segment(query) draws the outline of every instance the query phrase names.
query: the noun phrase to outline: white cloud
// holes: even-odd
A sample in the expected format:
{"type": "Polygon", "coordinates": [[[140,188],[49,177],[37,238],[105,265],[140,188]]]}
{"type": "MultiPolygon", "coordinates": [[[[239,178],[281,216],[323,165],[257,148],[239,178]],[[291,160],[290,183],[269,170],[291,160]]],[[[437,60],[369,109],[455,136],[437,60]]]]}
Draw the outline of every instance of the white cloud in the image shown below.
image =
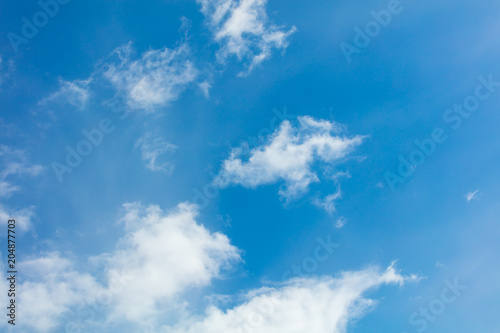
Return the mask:
{"type": "Polygon", "coordinates": [[[190,58],[190,51],[187,44],[182,44],[174,49],[164,48],[145,52],[138,60],[132,60],[133,49],[130,43],[116,49],[114,53],[120,59],[116,62],[108,64],[105,70],[104,75],[115,87],[120,93],[124,94],[127,99],[129,107],[136,109],[143,109],[151,112],[157,107],[163,107],[176,100],[187,87],[191,83],[197,78],[198,72],[190,58]]]}
{"type": "Polygon", "coordinates": [[[108,327],[130,321],[140,327],[155,327],[158,316],[164,315],[184,301],[177,297],[191,288],[208,286],[213,279],[221,277],[222,271],[232,263],[240,260],[239,250],[233,246],[225,235],[210,232],[195,221],[198,211],[196,206],[186,203],[180,204],[171,212],[165,213],[157,206],[145,206],[135,203],[124,205],[124,213],[119,222],[125,225],[126,235],[118,242],[114,251],[89,259],[91,270],[86,271],[72,259],[62,256],[58,253],[45,254],[18,264],[24,280],[19,286],[20,293],[21,329],[27,329],[31,332],[54,332],[58,328],[73,323],[80,324],[85,332],[86,325],[101,326],[103,332],[108,327]],[[103,320],[83,323],[92,314],[97,318],[97,311],[101,312],[103,320]],[[97,277],[102,277],[100,283],[97,277]]]}
{"type": "MultiPolygon", "coordinates": [[[[338,278],[329,277],[293,279],[274,287],[265,287],[250,291],[232,308],[222,311],[211,302],[204,315],[193,315],[183,306],[188,301],[181,296],[192,288],[208,286],[213,279],[221,277],[221,271],[240,259],[239,250],[233,246],[225,235],[210,232],[196,221],[198,210],[195,205],[184,203],[178,205],[173,211],[166,213],[157,206],[143,206],[138,203],[124,204],[120,223],[124,225],[126,233],[112,252],[91,258],[89,266],[98,271],[92,274],[81,267],[87,267],[57,253],[50,253],[19,263],[24,278],[20,285],[19,311],[23,318],[20,329],[45,333],[52,332],[76,322],[84,332],[90,327],[99,327],[99,331],[107,331],[117,325],[128,325],[124,332],[139,331],[181,333],[220,333],[243,332],[249,327],[261,333],[290,332],[302,333],[308,330],[319,333],[343,333],[348,323],[369,311],[376,302],[365,298],[365,293],[384,284],[400,284],[412,280],[418,280],[416,276],[404,277],[391,266],[385,272],[374,267],[359,271],[342,273],[338,278]],[[181,313],[170,325],[161,327],[163,320],[174,313],[181,313]],[[95,319],[87,321],[90,316],[95,319]]],[[[206,299],[217,300],[217,296],[206,299]]]]}
{"type": "Polygon", "coordinates": [[[37,176],[44,168],[40,165],[28,165],[25,153],[25,151],[13,149],[7,146],[0,144],[0,197],[8,197],[12,195],[12,193],[19,191],[19,186],[13,184],[13,178],[20,178],[26,175],[29,176],[37,176]]]}
{"type": "Polygon", "coordinates": [[[347,221],[345,217],[341,217],[338,219],[337,220],[335,224],[335,228],[340,229],[347,223],[347,221]]]}
{"type": "Polygon", "coordinates": [[[211,84],[207,81],[206,80],[198,84],[198,86],[205,98],[209,98],[210,94],[210,92],[211,84]]]}
{"type": "Polygon", "coordinates": [[[469,202],[473,200],[478,200],[481,193],[480,194],[480,190],[477,190],[473,192],[468,192],[465,196],[465,197],[468,203],[469,202]]]}
{"type": "Polygon", "coordinates": [[[6,226],[8,220],[13,218],[16,222],[16,227],[21,231],[28,231],[31,227],[31,221],[35,214],[34,211],[34,207],[24,208],[25,209],[16,210],[10,209],[1,204],[0,205],[0,220],[2,227],[6,226]]]}
{"type": "Polygon", "coordinates": [[[314,204],[319,207],[325,210],[328,214],[333,214],[336,210],[336,201],[341,198],[342,198],[342,193],[340,188],[339,186],[337,192],[326,196],[326,197],[322,199],[320,198],[315,198],[313,201],[314,204]]]}
{"type": "Polygon", "coordinates": [[[19,295],[19,309],[22,320],[17,324],[24,328],[30,328],[30,331],[43,332],[53,332],[56,327],[60,325],[60,319],[74,307],[93,300],[103,289],[90,274],[78,272],[74,263],[56,253],[50,253],[40,257],[20,263],[19,268],[23,275],[23,281],[18,287],[21,291],[19,295]]]}
{"type": "Polygon", "coordinates": [[[60,82],[60,87],[58,91],[43,99],[37,104],[42,105],[46,105],[52,102],[64,103],[68,103],[73,106],[80,110],[84,110],[90,97],[90,90],[89,86],[92,81],[90,78],[85,80],[65,81],[61,79],[60,82]]]}
{"type": "Polygon", "coordinates": [[[286,31],[281,27],[275,25],[269,24],[266,9],[267,0],[197,0],[201,7],[202,12],[208,20],[210,26],[214,32],[214,38],[221,46],[217,56],[222,63],[230,56],[236,56],[239,61],[245,60],[249,61],[247,73],[253,70],[253,68],[271,56],[273,48],[285,50],[289,44],[288,37],[296,31],[295,26],[286,31]]]}
{"type": "Polygon", "coordinates": [[[232,262],[240,259],[238,251],[230,242],[226,236],[219,233],[211,233],[195,220],[198,213],[197,207],[191,204],[183,203],[167,215],[157,206],[144,207],[137,203],[124,205],[125,213],[122,220],[128,231],[127,235],[121,240],[119,248],[112,254],[102,256],[100,259],[105,261],[108,269],[131,277],[128,286],[115,297],[112,317],[121,322],[125,317],[129,321],[144,323],[154,319],[156,315],[168,309],[164,302],[191,288],[206,286],[215,278],[219,277],[222,269],[232,262]]]}
{"type": "Polygon", "coordinates": [[[19,191],[19,186],[11,184],[11,183],[4,181],[0,181],[0,197],[8,197],[12,195],[12,193],[19,191]]]}
{"type": "Polygon", "coordinates": [[[147,168],[153,171],[160,171],[165,172],[169,174],[173,171],[173,165],[169,162],[159,162],[160,157],[166,153],[175,151],[177,148],[176,146],[170,143],[165,141],[161,138],[152,138],[152,134],[148,132],[143,136],[136,141],[135,147],[139,147],[141,151],[141,157],[143,161],[147,162],[147,168]]]}
{"type": "MultiPolygon", "coordinates": [[[[231,184],[237,184],[250,188],[255,188],[260,185],[271,184],[284,180],[284,184],[278,193],[287,200],[295,198],[305,193],[311,183],[319,182],[319,178],[312,168],[316,162],[332,165],[341,161],[363,141],[363,137],[357,136],[350,138],[338,135],[343,131],[337,123],[321,120],[317,120],[307,116],[299,118],[299,125],[295,129],[288,120],[283,121],[278,129],[270,136],[269,143],[251,150],[247,161],[242,160],[243,148],[233,149],[229,158],[223,162],[222,169],[214,182],[221,187],[225,187],[231,184]]],[[[328,199],[331,203],[337,195],[333,195],[328,199]]]]}
{"type": "Polygon", "coordinates": [[[366,292],[385,284],[402,284],[406,281],[417,280],[416,276],[408,277],[401,276],[391,265],[385,272],[372,268],[361,271],[344,273],[338,278],[327,277],[291,280],[281,287],[269,288],[264,288],[252,291],[247,294],[243,303],[233,308],[223,311],[216,307],[209,308],[204,318],[194,318],[174,328],[165,330],[170,333],[221,333],[244,332],[275,333],[279,332],[298,333],[310,332],[319,333],[344,333],[349,322],[362,316],[376,304],[374,300],[363,298],[366,292]]]}
{"type": "MultiPolygon", "coordinates": [[[[14,183],[17,180],[25,176],[37,176],[44,168],[40,165],[28,165],[26,155],[24,151],[10,148],[10,147],[0,144],[0,198],[5,198],[9,197],[14,193],[20,191],[20,186],[14,183]]],[[[6,224],[8,219],[15,219],[18,227],[20,231],[26,231],[30,229],[31,225],[31,221],[34,215],[34,207],[25,208],[23,209],[12,209],[0,203],[0,224],[6,224]]]]}

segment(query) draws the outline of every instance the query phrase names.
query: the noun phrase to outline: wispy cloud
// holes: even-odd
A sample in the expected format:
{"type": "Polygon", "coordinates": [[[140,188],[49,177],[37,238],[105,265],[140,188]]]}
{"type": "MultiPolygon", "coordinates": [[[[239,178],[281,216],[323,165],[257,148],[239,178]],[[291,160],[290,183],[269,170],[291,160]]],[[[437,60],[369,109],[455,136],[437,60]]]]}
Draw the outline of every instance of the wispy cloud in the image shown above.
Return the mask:
{"type": "Polygon", "coordinates": [[[340,229],[347,223],[347,219],[345,217],[342,217],[338,218],[335,224],[335,228],[340,229]]]}
{"type": "Polygon", "coordinates": [[[325,198],[315,198],[313,201],[314,204],[319,207],[325,210],[328,214],[333,214],[336,210],[336,201],[341,198],[342,198],[342,192],[339,185],[337,192],[334,193],[326,196],[325,198]]]}
{"type": "Polygon", "coordinates": [[[84,80],[67,81],[60,79],[60,89],[49,96],[41,100],[38,104],[41,105],[47,105],[50,103],[68,103],[79,110],[84,110],[86,107],[89,100],[91,94],[90,89],[91,78],[84,80]]]}
{"type": "MultiPolygon", "coordinates": [[[[11,148],[7,146],[0,144],[0,198],[7,198],[11,196],[16,192],[20,191],[21,187],[16,182],[25,176],[29,176],[33,177],[38,175],[44,168],[40,165],[31,165],[28,163],[25,151],[11,148]]],[[[31,221],[35,214],[34,211],[35,207],[29,207],[21,209],[14,209],[0,203],[0,220],[2,223],[6,223],[8,219],[15,219],[20,230],[25,232],[31,228],[31,221]]]]}
{"type": "Polygon", "coordinates": [[[469,202],[473,200],[479,200],[479,197],[481,194],[480,190],[476,190],[472,192],[468,192],[465,196],[465,200],[466,198],[467,202],[469,202]]]}
{"type": "Polygon", "coordinates": [[[218,55],[219,61],[224,62],[229,56],[235,56],[240,61],[248,61],[246,72],[242,72],[241,75],[251,72],[254,68],[272,55],[272,49],[278,49],[285,50],[289,44],[288,37],[296,31],[295,27],[286,30],[282,27],[270,24],[266,11],[267,0],[196,0],[200,3],[202,13],[205,15],[214,34],[214,38],[221,46],[218,55]]]}
{"type": "Polygon", "coordinates": [[[159,161],[162,155],[170,152],[174,152],[177,148],[176,146],[170,143],[165,141],[161,138],[153,138],[152,134],[149,132],[137,140],[135,147],[140,148],[141,152],[141,157],[143,161],[147,162],[146,167],[153,171],[161,171],[169,174],[172,173],[174,167],[173,164],[167,161],[159,161]]]}
{"type": "Polygon", "coordinates": [[[119,59],[104,66],[104,75],[114,86],[118,91],[126,97],[129,107],[136,109],[142,109],[148,112],[153,112],[159,107],[167,106],[178,98],[190,83],[194,82],[198,75],[198,71],[191,59],[189,46],[184,43],[173,49],[165,48],[147,51],[137,59],[133,60],[133,50],[131,42],[116,49],[113,54],[119,59]]]}
{"type": "MultiPolygon", "coordinates": [[[[323,120],[317,120],[306,116],[298,118],[299,124],[295,127],[287,120],[283,121],[279,127],[269,138],[269,142],[250,151],[245,162],[241,156],[245,154],[242,148],[233,149],[228,159],[223,162],[222,168],[215,180],[216,184],[222,187],[226,187],[232,184],[237,184],[249,188],[254,188],[261,185],[273,184],[283,180],[284,184],[280,189],[279,193],[281,197],[288,200],[296,198],[307,192],[310,184],[319,181],[319,177],[313,170],[313,165],[317,163],[332,165],[339,162],[363,142],[363,136],[355,136],[351,138],[339,135],[342,131],[341,127],[336,123],[323,120]]],[[[340,196],[340,193],[331,195],[323,205],[330,210],[334,209],[331,203],[340,196]]]]}
{"type": "Polygon", "coordinates": [[[246,294],[244,303],[224,311],[214,306],[209,309],[203,318],[192,318],[170,331],[174,333],[196,333],[200,332],[209,333],[248,332],[272,333],[277,332],[303,333],[311,330],[316,333],[344,333],[351,321],[362,316],[375,306],[377,302],[373,300],[365,298],[364,294],[370,290],[386,284],[402,284],[408,281],[414,281],[418,279],[414,276],[408,277],[401,276],[391,265],[384,273],[377,268],[370,268],[362,271],[346,272],[336,279],[331,277],[299,279],[288,281],[281,287],[269,287],[253,290],[246,294]]]}
{"type": "Polygon", "coordinates": [[[44,168],[40,165],[29,165],[24,151],[11,148],[7,146],[0,144],[0,197],[8,197],[20,189],[18,185],[14,184],[15,179],[20,178],[26,175],[29,176],[37,176],[44,168]]]}
{"type": "Polygon", "coordinates": [[[16,225],[19,229],[19,230],[24,232],[30,230],[32,226],[32,218],[35,216],[34,207],[25,208],[16,210],[15,209],[11,209],[1,204],[0,205],[0,225],[5,225],[9,219],[16,219],[16,225]]]}

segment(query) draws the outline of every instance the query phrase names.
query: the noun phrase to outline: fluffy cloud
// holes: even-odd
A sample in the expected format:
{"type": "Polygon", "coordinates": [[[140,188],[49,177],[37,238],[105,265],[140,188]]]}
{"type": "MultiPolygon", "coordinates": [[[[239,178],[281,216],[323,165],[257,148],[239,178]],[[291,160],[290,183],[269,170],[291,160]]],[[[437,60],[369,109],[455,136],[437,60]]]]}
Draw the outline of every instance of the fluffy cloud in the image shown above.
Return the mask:
{"type": "Polygon", "coordinates": [[[116,49],[113,53],[118,57],[118,61],[108,64],[103,75],[115,86],[116,89],[126,97],[129,107],[136,109],[143,109],[147,111],[152,111],[157,107],[167,106],[171,102],[175,101],[190,83],[194,82],[198,75],[198,71],[190,59],[190,51],[187,44],[182,44],[174,49],[164,48],[145,52],[138,60],[132,60],[132,47],[130,43],[116,49]]]}
{"type": "Polygon", "coordinates": [[[131,322],[139,326],[148,325],[153,327],[158,316],[171,310],[181,294],[191,288],[207,286],[213,279],[221,277],[221,272],[232,263],[240,260],[238,249],[231,245],[227,237],[219,233],[212,233],[195,221],[198,211],[196,206],[184,203],[179,205],[171,212],[165,213],[157,206],[145,206],[136,203],[124,205],[124,211],[120,221],[126,229],[126,235],[118,242],[114,251],[91,258],[89,262],[91,270],[78,269],[75,260],[64,257],[57,253],[50,253],[19,264],[24,280],[19,286],[22,315],[22,329],[39,332],[53,332],[58,327],[70,327],[86,330],[89,325],[112,326],[118,323],[131,322]],[[89,322],[88,317],[97,318],[96,308],[105,317],[101,323],[89,322]]]}
{"type": "Polygon", "coordinates": [[[221,277],[221,272],[231,264],[240,260],[239,252],[225,235],[210,232],[196,221],[198,210],[196,206],[185,203],[179,204],[173,211],[166,213],[157,206],[143,206],[137,203],[123,205],[123,214],[119,221],[127,232],[113,251],[90,259],[90,265],[77,265],[75,261],[56,253],[50,253],[19,263],[23,278],[18,289],[23,291],[19,297],[19,313],[23,318],[20,329],[45,333],[56,331],[60,328],[87,331],[97,327],[99,331],[108,331],[126,323],[124,332],[139,331],[181,333],[222,333],[256,331],[264,333],[285,332],[302,332],[309,330],[320,333],[343,333],[348,323],[366,313],[376,302],[365,298],[365,293],[384,284],[400,284],[418,277],[404,277],[391,266],[385,271],[373,267],[361,271],[345,272],[336,278],[330,277],[293,279],[273,287],[263,287],[246,293],[233,308],[222,310],[211,303],[203,315],[194,315],[182,308],[186,301],[182,295],[190,289],[209,285],[213,279],[221,277]],[[169,326],[161,326],[164,318],[173,313],[181,313],[169,326]],[[93,267],[87,272],[83,267],[93,267]]]}
{"type": "Polygon", "coordinates": [[[125,319],[140,323],[152,318],[161,311],[158,305],[163,301],[168,300],[186,290],[193,287],[199,287],[208,285],[212,279],[219,277],[221,270],[232,262],[239,259],[239,253],[226,236],[219,233],[211,233],[201,225],[197,224],[195,219],[198,213],[197,207],[190,204],[180,204],[171,214],[164,214],[159,207],[155,206],[144,207],[139,204],[128,204],[124,206],[125,214],[122,220],[129,232],[120,243],[120,247],[113,254],[103,256],[108,268],[121,274],[130,276],[131,280],[128,286],[121,293],[117,294],[115,300],[113,317],[119,320],[125,319]]]}
{"type": "Polygon", "coordinates": [[[249,61],[247,73],[249,72],[256,66],[271,56],[273,48],[285,50],[289,44],[288,40],[289,36],[295,32],[295,26],[286,31],[281,27],[269,24],[266,9],[267,0],[197,0],[201,7],[202,12],[208,20],[210,26],[214,32],[214,38],[221,46],[218,56],[220,61],[224,62],[227,57],[236,56],[239,61],[245,60],[249,61]]]}
{"type": "Polygon", "coordinates": [[[391,265],[384,273],[375,267],[361,271],[344,273],[338,278],[327,277],[291,280],[281,287],[267,288],[252,291],[246,295],[243,303],[233,308],[223,311],[216,307],[211,307],[203,318],[192,319],[175,328],[165,329],[170,333],[214,333],[249,332],[272,333],[280,332],[299,333],[307,332],[324,333],[342,333],[346,331],[347,324],[352,320],[361,316],[373,307],[376,302],[363,297],[366,292],[385,284],[401,284],[409,280],[416,280],[416,276],[408,277],[401,276],[391,265]]]}
{"type": "Polygon", "coordinates": [[[92,80],[87,78],[86,80],[82,80],[68,81],[60,80],[60,87],[58,91],[43,99],[37,104],[42,105],[46,105],[51,102],[64,103],[68,103],[73,106],[80,110],[84,110],[90,97],[90,88],[89,86],[92,80]]]}
{"type": "Polygon", "coordinates": [[[147,168],[153,171],[161,171],[170,174],[173,169],[173,165],[169,162],[158,162],[159,158],[166,153],[175,151],[177,148],[176,146],[170,143],[165,141],[161,138],[153,138],[151,133],[147,132],[145,135],[138,139],[135,145],[136,148],[140,148],[141,152],[141,157],[143,161],[147,162],[147,168]]]}
{"type": "MultiPolygon", "coordinates": [[[[221,187],[225,187],[231,184],[238,184],[245,187],[254,188],[260,185],[277,183],[284,180],[284,184],[278,193],[287,200],[295,198],[306,192],[310,184],[319,181],[319,177],[312,169],[315,162],[319,162],[331,165],[339,162],[347,156],[355,148],[362,143],[364,137],[358,136],[350,138],[339,135],[342,131],[339,125],[333,122],[318,120],[306,116],[298,118],[300,124],[294,128],[290,122],[286,120],[282,122],[279,128],[271,135],[268,143],[251,150],[247,161],[242,160],[243,148],[233,149],[229,158],[223,162],[222,169],[214,182],[221,187]]],[[[328,198],[330,202],[338,196],[334,194],[334,198],[328,198]]]]}
{"type": "Polygon", "coordinates": [[[43,332],[53,332],[60,323],[60,318],[73,308],[81,304],[93,301],[103,289],[90,274],[78,272],[74,263],[56,253],[51,253],[41,257],[23,262],[19,266],[22,273],[25,277],[19,287],[20,292],[19,299],[19,315],[23,318],[21,322],[23,328],[30,328],[30,331],[43,332]]]}

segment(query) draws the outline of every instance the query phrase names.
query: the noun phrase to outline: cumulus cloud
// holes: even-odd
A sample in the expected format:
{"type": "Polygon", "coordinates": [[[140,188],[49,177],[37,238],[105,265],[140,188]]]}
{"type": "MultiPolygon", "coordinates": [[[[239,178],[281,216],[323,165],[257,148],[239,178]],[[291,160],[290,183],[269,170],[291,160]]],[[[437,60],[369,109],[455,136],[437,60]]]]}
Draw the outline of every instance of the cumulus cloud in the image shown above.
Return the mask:
{"type": "Polygon", "coordinates": [[[160,49],[147,51],[138,59],[132,60],[133,52],[132,45],[129,43],[118,48],[113,52],[119,59],[106,65],[104,75],[127,100],[130,108],[141,109],[152,112],[158,107],[167,106],[178,98],[190,83],[194,82],[198,75],[198,71],[190,58],[190,51],[187,44],[182,44],[172,50],[166,47],[160,49]]]}
{"type": "Polygon", "coordinates": [[[114,306],[113,317],[119,320],[125,319],[139,323],[152,318],[161,312],[160,302],[166,301],[190,288],[206,286],[215,278],[219,277],[222,269],[240,258],[238,251],[224,234],[210,232],[195,220],[198,213],[198,208],[192,204],[182,203],[172,213],[166,214],[157,206],[144,207],[137,203],[124,205],[125,214],[121,221],[125,224],[128,233],[120,243],[120,247],[113,253],[103,257],[108,268],[121,274],[132,276],[129,286],[116,296],[114,306]]]}
{"type": "Polygon", "coordinates": [[[169,162],[164,161],[160,161],[162,155],[166,153],[173,152],[178,148],[174,145],[165,141],[161,137],[153,138],[152,134],[149,132],[143,136],[136,141],[135,147],[140,148],[141,152],[141,156],[142,160],[146,162],[147,168],[153,171],[159,171],[171,174],[174,166],[169,162]]]}
{"type": "Polygon", "coordinates": [[[247,294],[243,303],[227,310],[222,310],[214,306],[209,308],[204,317],[192,319],[174,328],[166,329],[170,333],[214,333],[249,332],[272,333],[278,332],[301,333],[307,332],[322,333],[344,333],[349,322],[362,316],[377,303],[373,300],[365,298],[364,294],[370,290],[385,284],[402,284],[406,281],[417,280],[416,276],[404,277],[391,266],[387,270],[382,272],[376,268],[371,268],[361,271],[344,273],[337,278],[327,277],[319,278],[297,279],[289,281],[280,287],[264,288],[252,291],[247,294]]]}
{"type": "Polygon", "coordinates": [[[183,301],[176,298],[189,289],[209,285],[214,278],[221,278],[222,271],[231,264],[240,260],[239,250],[233,246],[225,235],[210,232],[196,221],[198,207],[186,203],[180,204],[171,212],[164,212],[157,206],[143,206],[138,203],[124,204],[123,214],[119,221],[125,226],[126,234],[118,242],[114,250],[89,259],[88,265],[77,264],[76,260],[57,253],[50,253],[18,263],[23,276],[22,282],[19,286],[20,292],[21,329],[39,332],[55,332],[56,328],[69,326],[86,330],[88,325],[100,326],[104,332],[106,327],[129,322],[142,326],[155,327],[157,317],[176,307],[172,304],[183,301]],[[86,322],[88,317],[97,318],[96,308],[104,315],[101,323],[86,322]]]}
{"type": "MultiPolygon", "coordinates": [[[[319,181],[319,177],[312,169],[314,164],[318,162],[329,165],[333,165],[340,162],[351,152],[363,142],[363,136],[356,136],[349,138],[341,135],[342,131],[341,127],[336,123],[323,120],[317,120],[307,116],[298,118],[299,124],[295,127],[287,120],[283,121],[277,130],[271,135],[268,143],[251,150],[246,161],[241,157],[244,153],[242,148],[233,149],[228,159],[224,161],[220,173],[215,179],[215,183],[221,187],[226,187],[232,184],[237,184],[249,188],[255,188],[260,185],[273,184],[281,181],[285,183],[279,191],[280,196],[286,200],[293,199],[307,192],[310,184],[319,181]]],[[[328,207],[332,210],[331,202],[339,196],[335,194],[329,198],[324,204],[330,203],[328,207]]]]}
{"type": "Polygon", "coordinates": [[[90,84],[92,81],[92,79],[69,81],[61,80],[60,81],[60,87],[58,91],[43,99],[37,104],[42,105],[46,105],[52,102],[61,103],[68,103],[73,106],[80,110],[84,110],[90,97],[90,84]]]}
{"type": "Polygon", "coordinates": [[[201,7],[201,9],[214,33],[214,38],[221,46],[217,56],[222,63],[230,56],[234,56],[240,61],[249,61],[248,65],[247,74],[251,71],[258,65],[271,56],[273,49],[283,50],[287,48],[289,44],[288,37],[296,31],[295,27],[286,30],[282,27],[270,24],[266,11],[267,0],[197,0],[201,7]]]}
{"type": "Polygon", "coordinates": [[[76,264],[76,260],[57,253],[48,253],[19,263],[23,278],[19,285],[19,312],[23,319],[20,328],[43,333],[57,331],[61,328],[91,331],[91,327],[104,331],[125,324],[124,332],[139,331],[181,333],[222,333],[259,331],[263,333],[286,332],[302,333],[308,330],[319,333],[344,333],[349,322],[363,315],[375,305],[375,301],[365,298],[366,292],[386,284],[399,284],[419,278],[402,276],[392,265],[384,271],[374,267],[359,271],[345,272],[337,277],[317,277],[292,279],[279,284],[252,290],[237,298],[236,305],[222,310],[213,301],[218,297],[209,297],[210,303],[203,315],[194,314],[182,306],[186,303],[185,292],[193,288],[207,286],[232,264],[240,260],[239,250],[233,246],[225,235],[210,232],[196,221],[199,208],[189,203],[181,203],[173,210],[165,213],[158,205],[143,206],[138,202],[123,205],[123,213],[119,221],[125,228],[125,236],[120,239],[113,251],[91,258],[88,265],[76,264]],[[174,321],[163,324],[163,319],[174,313],[181,313],[174,321]]]}
{"type": "Polygon", "coordinates": [[[57,253],[50,253],[38,258],[22,262],[19,266],[24,278],[18,289],[23,291],[19,294],[19,310],[22,317],[21,326],[37,332],[54,332],[54,329],[60,325],[60,318],[73,308],[84,303],[91,302],[104,288],[89,274],[78,271],[75,264],[70,260],[57,253]]]}

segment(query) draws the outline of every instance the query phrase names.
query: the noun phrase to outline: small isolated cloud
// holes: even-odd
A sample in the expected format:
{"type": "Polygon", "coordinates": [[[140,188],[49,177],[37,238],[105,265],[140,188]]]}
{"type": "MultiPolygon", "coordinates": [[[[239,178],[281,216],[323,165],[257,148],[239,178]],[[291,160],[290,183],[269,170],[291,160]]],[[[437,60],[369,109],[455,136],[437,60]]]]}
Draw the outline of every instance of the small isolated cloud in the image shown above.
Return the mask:
{"type": "Polygon", "coordinates": [[[266,11],[267,0],[197,0],[201,6],[201,10],[213,31],[215,40],[221,45],[218,55],[219,61],[223,63],[229,56],[235,56],[240,61],[248,61],[247,68],[247,73],[251,72],[255,67],[271,56],[273,49],[284,50],[289,46],[289,36],[296,31],[295,27],[286,30],[282,27],[270,24],[268,18],[266,11]]]}
{"type": "Polygon", "coordinates": [[[116,49],[114,53],[119,59],[115,62],[109,63],[104,71],[104,75],[127,100],[129,107],[136,109],[143,109],[149,112],[153,111],[158,107],[168,106],[171,102],[176,101],[190,83],[194,82],[198,75],[198,71],[190,58],[190,50],[187,44],[182,44],[172,50],[166,47],[160,49],[147,51],[137,60],[132,60],[133,52],[133,46],[129,43],[116,49]]]}
{"type": "Polygon", "coordinates": [[[204,96],[205,98],[209,98],[210,94],[210,92],[211,84],[207,81],[206,80],[198,84],[200,90],[204,96]]]}
{"type": "Polygon", "coordinates": [[[416,276],[408,277],[401,276],[392,266],[385,271],[380,271],[377,267],[355,272],[346,272],[337,278],[328,277],[318,278],[299,279],[288,281],[282,287],[256,289],[246,294],[244,302],[230,309],[224,311],[214,306],[210,307],[204,316],[190,319],[177,327],[166,331],[174,333],[214,333],[247,332],[272,333],[278,332],[299,333],[309,332],[320,333],[345,333],[347,327],[352,321],[361,317],[374,307],[377,302],[363,297],[367,292],[387,284],[403,284],[404,282],[417,280],[416,276]]]}
{"type": "Polygon", "coordinates": [[[46,105],[50,103],[68,103],[73,106],[80,110],[84,110],[90,97],[90,88],[89,86],[92,81],[92,79],[70,81],[65,81],[61,79],[60,82],[60,87],[58,91],[43,99],[37,104],[42,105],[46,105]]]}
{"type": "Polygon", "coordinates": [[[446,266],[442,263],[439,261],[437,261],[435,265],[436,265],[437,268],[446,268],[446,266]]]}
{"type": "MultiPolygon", "coordinates": [[[[341,135],[342,130],[338,124],[324,120],[316,120],[308,116],[298,118],[299,124],[295,127],[287,120],[283,121],[279,127],[269,138],[268,143],[253,149],[247,154],[248,158],[244,160],[244,152],[242,148],[233,149],[228,159],[223,162],[222,169],[214,181],[219,187],[226,187],[232,184],[241,185],[248,188],[255,188],[258,186],[283,182],[278,194],[287,201],[298,197],[307,192],[310,184],[320,181],[318,176],[313,170],[313,166],[318,163],[329,166],[336,165],[364,141],[362,136],[357,136],[350,138],[341,135]]],[[[334,194],[324,200],[324,205],[330,203],[326,208],[335,209],[331,204],[341,194],[334,194]]]]}
{"type": "Polygon", "coordinates": [[[480,190],[477,190],[473,192],[468,192],[465,196],[465,197],[468,203],[469,202],[473,200],[479,200],[479,197],[481,194],[480,190]]]}
{"type": "Polygon", "coordinates": [[[141,156],[142,160],[146,162],[147,168],[153,171],[159,171],[171,174],[174,166],[170,162],[164,161],[160,161],[163,155],[167,153],[174,152],[177,148],[176,146],[170,143],[165,141],[161,138],[153,138],[151,133],[149,132],[137,140],[135,147],[141,149],[141,156]]]}
{"type": "Polygon", "coordinates": [[[345,217],[341,217],[338,219],[337,220],[335,224],[335,228],[340,229],[347,223],[347,221],[345,217]]]}
{"type": "Polygon", "coordinates": [[[339,185],[337,192],[326,196],[325,198],[316,198],[312,201],[316,206],[321,208],[325,210],[328,214],[333,214],[336,210],[336,201],[341,198],[342,198],[342,193],[339,185]]]}

